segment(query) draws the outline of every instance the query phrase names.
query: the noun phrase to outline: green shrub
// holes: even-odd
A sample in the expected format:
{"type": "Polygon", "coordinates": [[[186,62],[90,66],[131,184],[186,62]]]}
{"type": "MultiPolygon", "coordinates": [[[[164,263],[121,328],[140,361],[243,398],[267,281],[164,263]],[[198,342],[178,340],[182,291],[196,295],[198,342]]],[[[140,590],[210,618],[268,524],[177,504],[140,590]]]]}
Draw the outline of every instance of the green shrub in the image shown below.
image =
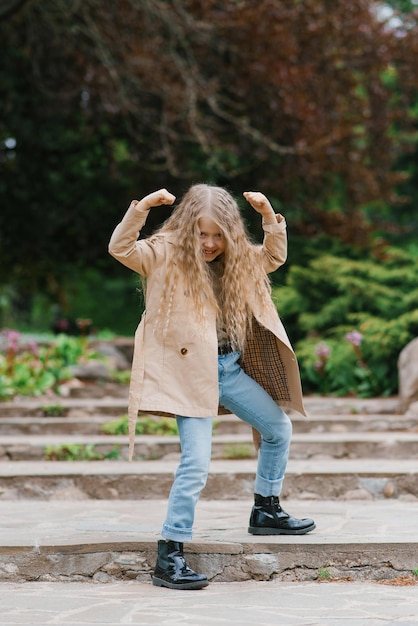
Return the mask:
{"type": "Polygon", "coordinates": [[[64,335],[57,336],[53,342],[47,345],[40,346],[34,341],[28,341],[25,345],[21,345],[22,337],[17,331],[5,329],[1,332],[4,349],[0,357],[0,400],[12,399],[15,395],[32,396],[41,395],[49,390],[58,391],[59,384],[64,380],[70,378],[69,367],[83,360],[96,357],[96,353],[87,349],[85,341],[82,337],[77,338],[64,335]]]}
{"type": "Polygon", "coordinates": [[[398,249],[386,249],[384,257],[379,259],[369,258],[362,260],[345,259],[326,254],[311,260],[306,267],[295,266],[289,269],[286,287],[273,289],[274,300],[296,350],[301,370],[302,381],[305,391],[340,395],[353,394],[364,396],[387,395],[397,392],[398,382],[397,362],[400,352],[406,344],[418,335],[418,258],[398,249]],[[354,331],[360,334],[357,345],[350,340],[350,334],[354,331]]]}

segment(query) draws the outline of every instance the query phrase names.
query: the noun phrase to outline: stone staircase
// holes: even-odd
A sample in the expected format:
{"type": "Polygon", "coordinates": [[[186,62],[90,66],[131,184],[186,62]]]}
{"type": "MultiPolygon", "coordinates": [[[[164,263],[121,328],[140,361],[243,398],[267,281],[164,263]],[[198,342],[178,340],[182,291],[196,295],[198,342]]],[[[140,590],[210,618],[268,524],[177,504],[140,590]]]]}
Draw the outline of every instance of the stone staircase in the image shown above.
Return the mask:
{"type": "MultiPolygon", "coordinates": [[[[308,419],[292,413],[294,433],[282,501],[293,515],[315,517],[318,529],[303,537],[253,537],[247,533],[255,465],[251,429],[234,416],[221,416],[216,421],[210,477],[198,505],[195,538],[187,547],[190,564],[217,581],[281,579],[285,580],[388,578],[411,577],[411,571],[418,570],[418,414],[399,414],[397,398],[364,400],[307,397],[308,419]]],[[[86,397],[15,401],[0,404],[0,580],[86,580],[105,581],[120,578],[149,579],[155,560],[156,542],[165,513],[166,501],[179,456],[179,444],[176,436],[137,436],[135,463],[127,462],[127,437],[104,435],[102,425],[126,413],[127,396],[125,388],[109,396],[94,397],[96,390],[91,386],[86,397]],[[61,447],[86,446],[97,454],[118,456],[116,460],[70,461],[46,460],[45,449],[61,447]]]]}

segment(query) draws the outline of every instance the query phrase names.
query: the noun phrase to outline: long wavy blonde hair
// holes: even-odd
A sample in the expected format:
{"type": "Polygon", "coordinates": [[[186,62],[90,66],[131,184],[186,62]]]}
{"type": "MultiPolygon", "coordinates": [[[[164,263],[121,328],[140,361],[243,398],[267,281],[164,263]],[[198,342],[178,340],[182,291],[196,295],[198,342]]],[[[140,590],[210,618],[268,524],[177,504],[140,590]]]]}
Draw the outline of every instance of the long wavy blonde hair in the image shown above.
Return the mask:
{"type": "Polygon", "coordinates": [[[257,248],[248,235],[237,204],[229,192],[222,188],[205,184],[197,184],[190,188],[172,214],[159,230],[158,234],[175,234],[175,243],[172,261],[173,272],[167,273],[162,292],[158,316],[164,322],[162,326],[167,327],[171,311],[171,306],[179,271],[182,275],[188,292],[192,298],[199,323],[205,323],[205,310],[208,304],[214,306],[221,317],[231,344],[238,350],[244,351],[246,337],[251,328],[251,313],[249,305],[249,289],[253,290],[252,297],[258,298],[263,305],[268,303],[271,291],[269,279],[256,253],[257,248]],[[223,235],[226,244],[224,252],[218,263],[221,263],[220,292],[217,300],[213,287],[213,275],[209,264],[204,258],[201,247],[199,221],[200,217],[208,217],[216,223],[223,235]]]}

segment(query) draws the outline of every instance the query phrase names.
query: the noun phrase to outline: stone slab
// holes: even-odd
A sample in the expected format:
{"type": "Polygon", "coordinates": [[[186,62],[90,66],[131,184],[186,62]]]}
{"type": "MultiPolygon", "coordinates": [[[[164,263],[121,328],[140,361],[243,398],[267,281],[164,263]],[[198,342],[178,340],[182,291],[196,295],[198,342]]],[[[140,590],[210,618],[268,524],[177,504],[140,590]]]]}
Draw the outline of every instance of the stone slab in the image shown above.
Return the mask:
{"type": "MultiPolygon", "coordinates": [[[[370,503],[354,501],[349,504],[338,502],[287,501],[284,505],[291,513],[299,517],[310,516],[315,519],[318,528],[305,536],[253,536],[246,532],[252,499],[237,502],[215,501],[199,501],[196,512],[194,540],[185,547],[191,566],[206,572],[211,580],[229,582],[240,580],[316,580],[322,578],[362,580],[387,579],[410,575],[418,563],[418,545],[416,531],[418,524],[418,503],[386,501],[370,503]]],[[[39,507],[33,502],[24,501],[14,502],[0,510],[0,580],[94,580],[105,583],[120,578],[148,581],[155,561],[156,547],[167,504],[165,500],[131,501],[48,502],[39,507]]]]}
{"type": "Polygon", "coordinates": [[[96,416],[90,415],[87,417],[36,417],[29,416],[25,417],[17,416],[6,417],[0,418],[0,430],[1,436],[28,436],[53,435],[57,436],[70,435],[93,435],[104,434],[101,429],[102,425],[107,423],[112,419],[108,416],[96,416]]]}
{"type": "Polygon", "coordinates": [[[99,414],[112,416],[119,416],[127,413],[127,398],[115,398],[111,397],[99,398],[65,398],[58,396],[39,399],[28,398],[26,399],[16,399],[12,401],[4,402],[0,402],[0,417],[6,417],[45,416],[45,414],[54,410],[57,416],[57,411],[62,415],[95,415],[99,414]]]}
{"type": "MultiPolygon", "coordinates": [[[[16,398],[12,401],[0,402],[0,417],[33,415],[35,411],[40,416],[44,414],[45,407],[62,407],[64,414],[77,410],[83,410],[91,414],[117,414],[120,410],[121,414],[127,413],[128,388],[124,387],[124,397],[114,397],[113,393],[110,395],[98,398],[92,397],[75,398],[59,396],[16,398]]],[[[398,397],[382,398],[363,398],[350,397],[338,398],[327,396],[305,396],[304,401],[306,411],[308,416],[321,415],[347,415],[354,416],[362,414],[367,415],[377,414],[384,415],[394,414],[402,415],[401,403],[398,397]]],[[[293,416],[294,412],[290,411],[289,414],[293,416]]]]}
{"type": "MultiPolygon", "coordinates": [[[[329,432],[325,433],[297,433],[293,435],[289,458],[298,459],[307,459],[316,457],[341,459],[346,458],[393,459],[418,458],[418,432],[404,432],[352,433],[329,432]]],[[[17,461],[44,460],[47,448],[58,448],[62,446],[92,446],[95,452],[104,455],[116,450],[120,459],[128,460],[128,436],[88,435],[82,433],[62,435],[0,435],[0,461],[17,461]]],[[[212,459],[256,457],[256,451],[253,444],[251,429],[247,426],[246,433],[215,435],[212,440],[212,459]]],[[[179,455],[180,449],[178,436],[137,436],[135,452],[136,458],[147,460],[161,459],[168,456],[179,455]]]]}
{"type": "MultiPolygon", "coordinates": [[[[418,433],[418,416],[389,414],[333,415],[322,415],[306,417],[294,414],[292,420],[294,434],[350,433],[373,432],[413,432],[418,433]]],[[[111,414],[93,415],[89,410],[85,412],[82,408],[69,410],[67,415],[62,417],[53,417],[11,415],[7,417],[0,417],[0,433],[5,436],[32,435],[60,435],[69,434],[98,435],[103,434],[102,425],[120,416],[123,412],[117,411],[115,416],[111,414]]],[[[233,415],[223,415],[216,418],[215,433],[219,435],[248,433],[249,426],[233,415]]],[[[110,407],[106,408],[110,411],[114,409],[110,407]]]]}
{"type": "Polygon", "coordinates": [[[80,626],[127,624],[139,624],[147,626],[252,626],[259,624],[297,626],[377,626],[383,625],[416,626],[418,610],[418,590],[417,586],[379,584],[375,582],[312,582],[252,581],[231,583],[212,583],[200,592],[176,591],[155,587],[149,582],[128,581],[110,582],[106,585],[63,582],[59,583],[0,583],[2,626],[44,626],[48,624],[80,626]]]}
{"type": "MultiPolygon", "coordinates": [[[[0,462],[0,500],[12,500],[24,498],[44,500],[72,498],[83,499],[153,499],[168,496],[178,460],[136,461],[132,463],[121,461],[61,462],[0,462]]],[[[286,497],[308,499],[339,499],[418,498],[418,459],[398,459],[394,460],[374,459],[309,460],[303,461],[290,459],[288,466],[283,492],[286,497]]],[[[237,499],[252,496],[256,459],[244,460],[212,461],[207,485],[201,494],[203,499],[237,499]]]]}

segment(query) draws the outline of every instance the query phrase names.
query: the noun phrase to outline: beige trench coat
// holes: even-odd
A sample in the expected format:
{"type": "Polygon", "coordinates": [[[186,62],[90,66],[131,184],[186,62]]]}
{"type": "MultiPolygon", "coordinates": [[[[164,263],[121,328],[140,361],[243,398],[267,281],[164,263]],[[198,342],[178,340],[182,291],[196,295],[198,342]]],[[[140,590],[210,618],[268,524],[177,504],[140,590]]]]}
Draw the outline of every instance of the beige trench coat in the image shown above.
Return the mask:
{"type": "MultiPolygon", "coordinates": [[[[146,307],[136,332],[130,385],[128,414],[129,420],[130,459],[133,455],[136,419],[139,412],[197,417],[208,417],[227,412],[218,404],[218,386],[216,312],[212,307],[207,307],[207,328],[200,327],[193,313],[193,305],[181,279],[176,283],[169,322],[165,333],[153,331],[166,272],[170,272],[171,254],[175,242],[167,235],[157,235],[138,241],[138,236],[149,212],[137,209],[135,200],[112,234],[109,246],[109,253],[123,264],[147,279],[146,307]]],[[[281,407],[294,409],[305,416],[299,371],[295,355],[273,302],[267,310],[263,310],[256,298],[251,302],[251,293],[255,293],[249,284],[250,303],[254,316],[253,333],[241,363],[244,370],[265,388],[281,407]]],[[[256,247],[266,272],[272,272],[285,262],[287,253],[286,223],[282,216],[278,216],[277,224],[264,225],[264,244],[256,247]]]]}

